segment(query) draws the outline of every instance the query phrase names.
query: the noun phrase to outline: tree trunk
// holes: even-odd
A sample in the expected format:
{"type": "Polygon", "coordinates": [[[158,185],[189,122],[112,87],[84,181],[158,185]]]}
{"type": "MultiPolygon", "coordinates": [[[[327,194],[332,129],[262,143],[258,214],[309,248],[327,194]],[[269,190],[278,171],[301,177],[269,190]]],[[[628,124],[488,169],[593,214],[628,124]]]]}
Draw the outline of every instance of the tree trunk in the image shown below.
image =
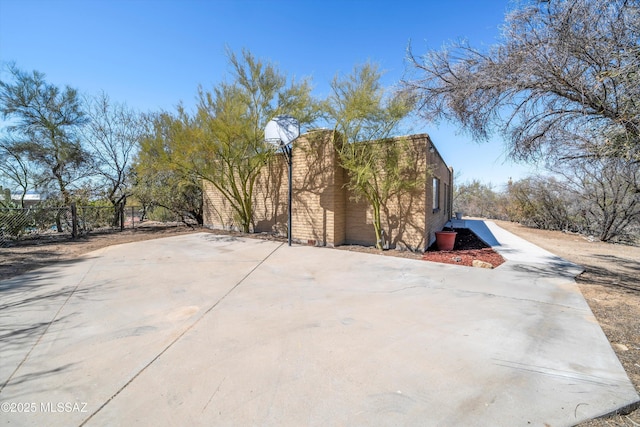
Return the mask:
{"type": "Polygon", "coordinates": [[[57,213],[56,214],[56,220],[55,218],[56,224],[56,230],[58,233],[62,233],[63,232],[63,228],[62,224],[61,217],[63,213],[63,209],[59,209],[57,213]]]}
{"type": "Polygon", "coordinates": [[[119,226],[120,216],[120,205],[119,205],[115,203],[113,205],[113,210],[112,227],[117,227],[119,226]]]}
{"type": "Polygon", "coordinates": [[[382,238],[381,223],[380,204],[377,202],[372,202],[373,214],[374,218],[373,219],[373,224],[376,237],[376,248],[382,250],[384,249],[382,238]]]}
{"type": "Polygon", "coordinates": [[[120,231],[124,231],[125,221],[124,222],[125,214],[124,210],[125,208],[125,203],[123,202],[119,204],[119,217],[120,231]]]}

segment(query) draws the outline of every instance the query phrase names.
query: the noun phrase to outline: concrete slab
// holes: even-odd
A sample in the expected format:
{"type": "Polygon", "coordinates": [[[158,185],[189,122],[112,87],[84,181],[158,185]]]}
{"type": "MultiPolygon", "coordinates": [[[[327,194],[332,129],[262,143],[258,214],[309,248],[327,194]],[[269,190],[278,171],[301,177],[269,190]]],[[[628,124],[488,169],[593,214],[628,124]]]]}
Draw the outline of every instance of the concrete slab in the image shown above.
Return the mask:
{"type": "Polygon", "coordinates": [[[284,245],[280,243],[202,234],[195,234],[105,248],[76,263],[44,269],[0,284],[2,291],[1,381],[2,420],[9,425],[505,425],[570,425],[632,404],[640,399],[572,279],[542,264],[508,261],[509,269],[484,270],[328,249],[284,245]]]}
{"type": "Polygon", "coordinates": [[[503,265],[505,269],[511,267],[515,264],[522,268],[523,265],[543,265],[545,270],[549,270],[555,275],[565,275],[572,278],[584,271],[583,267],[560,257],[529,242],[507,231],[500,227],[492,221],[466,219],[461,220],[452,220],[449,225],[455,228],[467,228],[471,230],[483,241],[502,256],[508,263],[503,265]]]}

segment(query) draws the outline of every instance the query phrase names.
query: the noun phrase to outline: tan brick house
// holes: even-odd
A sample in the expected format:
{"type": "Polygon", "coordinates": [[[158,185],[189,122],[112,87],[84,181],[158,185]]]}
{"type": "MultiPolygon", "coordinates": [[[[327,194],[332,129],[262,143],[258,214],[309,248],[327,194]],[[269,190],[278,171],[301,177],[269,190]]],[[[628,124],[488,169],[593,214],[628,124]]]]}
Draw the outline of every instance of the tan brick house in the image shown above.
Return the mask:
{"type": "MultiPolygon", "coordinates": [[[[366,202],[356,202],[345,186],[348,174],[339,166],[338,155],[333,143],[333,132],[326,130],[316,130],[303,135],[293,143],[292,240],[305,244],[334,246],[349,244],[375,245],[375,234],[372,222],[372,211],[366,202]]],[[[390,247],[424,250],[435,240],[435,231],[439,231],[451,217],[453,170],[447,166],[426,133],[401,137],[409,143],[413,163],[424,184],[423,188],[393,198],[382,209],[382,227],[390,247]]],[[[272,162],[266,165],[258,178],[254,192],[253,232],[273,232],[286,235],[287,219],[287,164],[284,155],[277,155],[272,162]]],[[[204,225],[219,229],[237,229],[229,204],[213,186],[205,182],[204,201],[204,225]]]]}

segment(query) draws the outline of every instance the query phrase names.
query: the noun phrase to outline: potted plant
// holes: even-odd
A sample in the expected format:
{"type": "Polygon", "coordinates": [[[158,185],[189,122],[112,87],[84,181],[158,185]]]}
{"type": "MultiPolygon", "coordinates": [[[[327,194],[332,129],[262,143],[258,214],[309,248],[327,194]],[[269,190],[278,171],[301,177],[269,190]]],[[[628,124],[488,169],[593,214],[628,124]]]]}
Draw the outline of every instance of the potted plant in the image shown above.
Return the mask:
{"type": "Polygon", "coordinates": [[[452,230],[448,231],[446,230],[435,232],[436,239],[436,243],[438,250],[443,251],[449,251],[453,250],[455,243],[457,232],[452,230]]]}

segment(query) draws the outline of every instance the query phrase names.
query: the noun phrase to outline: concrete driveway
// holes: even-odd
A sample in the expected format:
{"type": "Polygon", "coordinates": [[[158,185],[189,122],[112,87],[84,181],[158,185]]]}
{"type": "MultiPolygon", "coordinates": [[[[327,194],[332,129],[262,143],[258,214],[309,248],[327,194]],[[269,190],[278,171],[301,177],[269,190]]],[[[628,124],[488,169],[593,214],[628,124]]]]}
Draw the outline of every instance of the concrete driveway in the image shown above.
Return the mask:
{"type": "MultiPolygon", "coordinates": [[[[514,426],[566,426],[634,404],[639,398],[573,279],[574,266],[537,256],[509,261],[494,271],[389,257],[200,233],[104,248],[76,261],[40,270],[0,283],[0,422],[7,425],[61,426],[290,425],[434,426],[475,425],[514,426]]],[[[508,233],[494,228],[494,238],[504,253],[523,255],[508,233]]]]}

